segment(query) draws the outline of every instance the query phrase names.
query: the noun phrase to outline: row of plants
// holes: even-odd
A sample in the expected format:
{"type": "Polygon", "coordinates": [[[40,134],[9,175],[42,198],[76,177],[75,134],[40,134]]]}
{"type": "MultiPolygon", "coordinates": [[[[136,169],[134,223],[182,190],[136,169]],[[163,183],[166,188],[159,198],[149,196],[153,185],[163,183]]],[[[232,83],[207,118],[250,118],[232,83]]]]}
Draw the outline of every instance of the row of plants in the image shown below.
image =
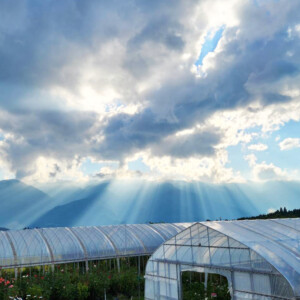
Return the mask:
{"type": "Polygon", "coordinates": [[[193,272],[183,272],[182,275],[183,300],[202,300],[206,299],[225,300],[230,300],[231,298],[228,288],[228,283],[226,278],[217,274],[209,274],[207,283],[207,287],[205,288],[204,278],[205,278],[203,273],[193,272]]]}
{"type": "Polygon", "coordinates": [[[12,299],[16,298],[27,299],[62,300],[83,300],[120,299],[143,299],[144,291],[144,281],[143,277],[144,265],[141,266],[141,274],[138,270],[138,266],[134,259],[122,259],[120,272],[116,267],[116,264],[104,262],[99,262],[90,264],[89,271],[85,272],[84,264],[69,264],[56,266],[54,273],[49,267],[43,268],[35,268],[19,270],[19,274],[17,279],[14,278],[14,270],[2,271],[0,279],[0,300],[12,299]]]}
{"type": "MultiPolygon", "coordinates": [[[[88,272],[86,272],[84,263],[56,265],[54,271],[49,266],[21,269],[19,268],[18,277],[14,278],[15,275],[14,270],[2,270],[0,278],[0,300],[17,299],[72,300],[100,300],[104,299],[108,300],[117,299],[121,300],[130,299],[134,300],[143,299],[144,291],[144,276],[145,266],[147,259],[142,258],[140,262],[135,258],[122,258],[120,271],[115,260],[110,260],[94,262],[90,262],[88,272]]],[[[226,278],[216,274],[209,274],[206,289],[204,283],[205,279],[204,274],[193,272],[184,272],[182,275],[183,293],[183,300],[206,299],[228,300],[231,299],[226,278]]]]}

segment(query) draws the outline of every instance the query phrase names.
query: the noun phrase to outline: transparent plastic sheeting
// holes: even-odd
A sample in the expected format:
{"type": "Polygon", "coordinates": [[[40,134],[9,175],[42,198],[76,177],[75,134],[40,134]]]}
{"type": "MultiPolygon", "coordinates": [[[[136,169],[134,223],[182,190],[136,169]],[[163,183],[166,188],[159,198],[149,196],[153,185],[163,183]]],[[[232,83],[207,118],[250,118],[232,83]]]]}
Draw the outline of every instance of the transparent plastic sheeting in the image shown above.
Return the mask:
{"type": "Polygon", "coordinates": [[[191,271],[221,274],[227,278],[232,299],[262,299],[266,300],[277,299],[300,299],[300,218],[296,219],[249,220],[241,221],[220,221],[196,223],[176,235],[157,249],[150,258],[147,264],[146,273],[145,299],[181,299],[181,274],[185,271],[191,271]]]}
{"type": "Polygon", "coordinates": [[[30,229],[18,230],[0,231],[0,268],[10,268],[26,266],[81,261],[112,258],[124,256],[131,256],[150,255],[164,242],[191,225],[193,223],[175,223],[173,224],[149,224],[127,225],[80,227],[68,227],[30,229]]]}

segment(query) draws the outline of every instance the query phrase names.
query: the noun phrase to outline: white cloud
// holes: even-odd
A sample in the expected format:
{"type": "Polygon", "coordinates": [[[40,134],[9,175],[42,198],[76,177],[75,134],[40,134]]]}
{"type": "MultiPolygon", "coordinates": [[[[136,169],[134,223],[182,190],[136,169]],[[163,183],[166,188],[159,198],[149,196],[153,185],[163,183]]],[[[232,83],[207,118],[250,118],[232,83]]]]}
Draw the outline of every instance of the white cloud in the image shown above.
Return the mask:
{"type": "Polygon", "coordinates": [[[239,143],[250,143],[255,138],[261,137],[263,138],[270,133],[277,131],[286,123],[290,121],[299,122],[300,120],[300,97],[296,96],[295,100],[285,103],[275,103],[271,105],[265,106],[258,102],[254,102],[244,107],[236,109],[215,112],[211,117],[207,119],[205,123],[209,126],[214,126],[220,130],[223,133],[222,146],[226,147],[230,145],[235,145],[239,143]],[[251,133],[248,129],[260,129],[261,130],[251,133]]]}
{"type": "Polygon", "coordinates": [[[269,208],[267,211],[268,214],[273,213],[277,210],[273,208],[269,208]]]}
{"type": "Polygon", "coordinates": [[[44,183],[48,182],[65,181],[88,181],[89,177],[83,174],[80,170],[81,163],[80,159],[76,158],[72,161],[65,161],[60,159],[56,159],[43,157],[38,157],[35,163],[31,166],[31,170],[23,177],[23,181],[31,183],[31,182],[44,183]]]}
{"type": "Polygon", "coordinates": [[[260,143],[258,144],[252,144],[248,146],[249,151],[250,150],[259,151],[264,151],[268,149],[268,146],[265,144],[260,143]]]}
{"type": "Polygon", "coordinates": [[[166,179],[194,181],[200,181],[217,183],[226,182],[242,182],[246,181],[242,177],[239,172],[225,166],[228,161],[228,155],[226,150],[218,150],[214,157],[191,157],[183,159],[181,158],[174,158],[170,156],[153,156],[146,153],[144,155],[144,162],[151,170],[150,176],[155,179],[166,179]]]}
{"type": "Polygon", "coordinates": [[[296,148],[300,148],[300,138],[287,138],[285,139],[279,143],[279,146],[281,150],[290,150],[296,148]]]}
{"type": "Polygon", "coordinates": [[[244,157],[246,161],[248,161],[249,165],[251,168],[252,173],[252,177],[251,179],[255,181],[262,181],[283,180],[290,180],[297,179],[297,175],[296,172],[287,172],[287,171],[280,168],[272,163],[267,163],[264,161],[260,163],[257,162],[257,157],[253,154],[249,154],[244,157]]]}
{"type": "MultiPolygon", "coordinates": [[[[0,125],[5,137],[0,146],[0,153],[12,172],[22,178],[45,181],[57,178],[86,178],[80,171],[80,161],[87,157],[97,161],[113,160],[120,162],[120,169],[103,168],[98,176],[111,177],[135,176],[125,167],[128,159],[140,152],[144,153],[144,161],[151,170],[153,178],[173,178],[219,182],[242,181],[239,171],[227,168],[228,158],[227,147],[241,143],[250,150],[262,151],[268,149],[266,144],[255,144],[255,138],[265,138],[269,133],[280,129],[287,121],[300,121],[299,56],[299,28],[290,12],[298,10],[297,2],[261,2],[257,6],[251,1],[228,0],[178,1],[171,6],[159,1],[138,2],[122,1],[103,5],[101,1],[90,4],[76,5],[71,0],[67,2],[53,2],[53,8],[46,13],[37,14],[32,22],[30,4],[11,7],[9,13],[16,18],[7,18],[0,41],[5,48],[0,77],[7,78],[8,84],[0,84],[0,93],[7,102],[0,102],[0,125]],[[199,71],[203,76],[197,77],[194,64],[199,55],[207,33],[215,31],[224,25],[223,35],[215,51],[206,56],[199,71]],[[22,41],[22,51],[12,41],[22,41]],[[16,63],[21,67],[15,72],[16,63]],[[255,127],[257,132],[248,132],[255,127]],[[25,55],[30,53],[30,59],[25,55]]],[[[285,175],[284,171],[271,164],[258,164],[255,156],[248,156],[257,178],[271,178],[285,175]]],[[[37,6],[34,11],[47,10],[47,5],[37,6]]]]}
{"type": "Polygon", "coordinates": [[[247,161],[248,161],[250,167],[254,167],[256,164],[257,158],[254,154],[251,154],[247,155],[243,158],[247,161]]]}
{"type": "Polygon", "coordinates": [[[284,171],[280,168],[271,163],[269,164],[268,164],[264,162],[263,163],[255,165],[253,169],[254,178],[260,181],[279,180],[285,180],[289,179],[289,177],[286,171],[284,171]]]}

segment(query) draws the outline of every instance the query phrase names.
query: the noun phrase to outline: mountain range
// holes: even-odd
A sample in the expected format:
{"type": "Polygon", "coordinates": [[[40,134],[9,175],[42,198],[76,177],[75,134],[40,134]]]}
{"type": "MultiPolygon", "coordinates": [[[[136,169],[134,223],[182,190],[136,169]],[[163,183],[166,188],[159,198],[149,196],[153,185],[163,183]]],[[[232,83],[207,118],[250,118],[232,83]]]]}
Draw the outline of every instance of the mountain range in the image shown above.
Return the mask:
{"type": "Polygon", "coordinates": [[[60,184],[40,189],[17,180],[0,181],[0,227],[15,229],[26,227],[86,226],[91,225],[101,225],[131,223],[166,222],[188,222],[221,219],[232,219],[266,213],[284,206],[290,209],[299,207],[300,182],[270,182],[259,184],[255,183],[239,184],[223,184],[217,185],[195,182],[166,182],[120,181],[105,181],[91,184],[81,187],[74,185],[60,184]]]}

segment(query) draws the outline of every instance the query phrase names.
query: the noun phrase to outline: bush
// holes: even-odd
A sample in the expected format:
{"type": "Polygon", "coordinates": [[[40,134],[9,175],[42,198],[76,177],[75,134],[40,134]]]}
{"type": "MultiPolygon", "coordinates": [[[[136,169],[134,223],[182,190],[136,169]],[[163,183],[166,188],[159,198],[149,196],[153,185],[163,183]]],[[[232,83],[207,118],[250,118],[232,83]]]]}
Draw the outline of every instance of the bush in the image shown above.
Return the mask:
{"type": "Polygon", "coordinates": [[[55,272],[53,273],[50,268],[45,268],[46,272],[43,276],[39,268],[24,269],[13,283],[14,271],[6,270],[2,272],[6,274],[0,280],[0,300],[4,299],[8,299],[8,296],[17,296],[23,299],[36,299],[53,300],[103,300],[105,293],[108,300],[118,296],[119,299],[128,299],[132,296],[136,300],[140,290],[141,299],[143,299],[143,293],[144,285],[143,276],[138,277],[137,267],[133,258],[128,265],[124,259],[121,263],[121,272],[114,268],[114,264],[102,261],[90,267],[88,274],[85,270],[83,263],[79,269],[73,264],[55,267],[55,272]],[[10,284],[14,286],[9,288],[10,284]]]}

